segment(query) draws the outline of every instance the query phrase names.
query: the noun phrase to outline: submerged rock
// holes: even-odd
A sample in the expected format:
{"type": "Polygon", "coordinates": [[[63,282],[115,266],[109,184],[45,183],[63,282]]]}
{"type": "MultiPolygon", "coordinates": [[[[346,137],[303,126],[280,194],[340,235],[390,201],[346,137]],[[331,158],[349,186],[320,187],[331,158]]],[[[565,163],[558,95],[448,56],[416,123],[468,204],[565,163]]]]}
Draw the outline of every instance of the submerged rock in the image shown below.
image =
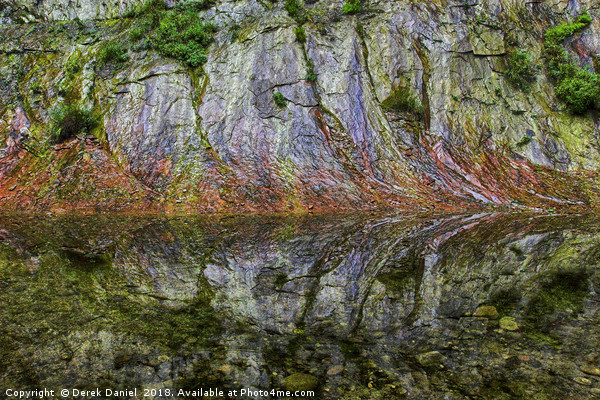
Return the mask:
{"type": "Polygon", "coordinates": [[[319,382],[318,378],[308,374],[302,373],[294,373],[284,378],[283,382],[285,389],[292,391],[307,391],[314,390],[317,386],[319,382]]]}
{"type": "Polygon", "coordinates": [[[506,330],[511,331],[515,331],[519,329],[518,325],[513,317],[504,317],[499,320],[499,322],[500,328],[506,330]]]}
{"type": "Polygon", "coordinates": [[[478,317],[485,318],[494,319],[498,317],[498,313],[495,306],[481,306],[477,308],[477,309],[473,314],[474,317],[478,317]]]}
{"type": "Polygon", "coordinates": [[[580,366],[580,370],[585,373],[590,375],[599,376],[600,376],[600,368],[599,368],[595,366],[585,364],[585,365],[580,366]]]}
{"type": "Polygon", "coordinates": [[[583,377],[575,377],[573,380],[579,384],[582,385],[587,386],[591,385],[592,382],[588,379],[583,377]]]}
{"type": "Polygon", "coordinates": [[[443,356],[440,352],[436,351],[430,351],[432,352],[423,353],[416,356],[417,361],[424,367],[439,367],[443,360],[443,356]]]}
{"type": "Polygon", "coordinates": [[[335,365],[327,370],[327,375],[332,376],[334,376],[340,374],[344,371],[344,367],[341,365],[335,365]]]}

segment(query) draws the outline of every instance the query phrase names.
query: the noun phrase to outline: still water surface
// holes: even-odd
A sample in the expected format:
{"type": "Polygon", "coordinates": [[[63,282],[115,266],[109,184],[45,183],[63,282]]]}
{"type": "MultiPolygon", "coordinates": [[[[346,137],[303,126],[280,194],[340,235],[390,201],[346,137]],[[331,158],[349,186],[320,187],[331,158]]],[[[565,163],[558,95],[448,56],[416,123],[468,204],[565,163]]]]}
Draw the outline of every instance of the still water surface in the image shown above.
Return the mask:
{"type": "MultiPolygon", "coordinates": [[[[69,217],[0,216],[0,397],[6,396],[4,389],[101,390],[101,398],[132,398],[128,396],[106,396],[107,391],[136,389],[139,399],[146,389],[193,390],[216,388],[227,394],[230,390],[312,390],[319,399],[600,399],[600,226],[596,217],[486,214],[461,216],[356,216],[245,217],[213,218],[138,218],[119,216],[69,217]]],[[[175,398],[156,393],[151,398],[175,398]]]]}

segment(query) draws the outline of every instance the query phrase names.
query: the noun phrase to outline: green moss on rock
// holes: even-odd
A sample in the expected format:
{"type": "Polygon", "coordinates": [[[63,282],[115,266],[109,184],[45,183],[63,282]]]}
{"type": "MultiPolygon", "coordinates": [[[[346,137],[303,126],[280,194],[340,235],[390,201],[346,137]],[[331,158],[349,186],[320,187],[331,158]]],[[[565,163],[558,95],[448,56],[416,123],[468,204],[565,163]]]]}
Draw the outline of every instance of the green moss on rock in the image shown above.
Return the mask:
{"type": "Polygon", "coordinates": [[[535,70],[532,65],[531,56],[529,53],[522,51],[518,51],[514,52],[510,52],[508,56],[508,67],[506,72],[506,76],[511,84],[517,88],[523,90],[528,90],[535,79],[535,70]]]}
{"type": "Polygon", "coordinates": [[[382,107],[390,111],[401,112],[407,112],[412,113],[416,116],[423,117],[424,109],[421,103],[412,93],[410,89],[404,86],[399,86],[394,89],[386,99],[382,101],[382,107]]]}
{"type": "Polygon", "coordinates": [[[283,382],[284,386],[287,390],[294,391],[306,391],[313,390],[317,387],[319,382],[317,378],[311,375],[303,373],[295,373],[286,377],[283,382]]]}
{"type": "Polygon", "coordinates": [[[570,110],[577,114],[581,114],[590,109],[600,107],[600,75],[586,70],[576,66],[567,52],[562,48],[561,43],[567,38],[585,29],[591,22],[591,16],[584,14],[571,23],[565,23],[546,31],[544,47],[550,76],[556,80],[556,95],[565,102],[570,110]]]}

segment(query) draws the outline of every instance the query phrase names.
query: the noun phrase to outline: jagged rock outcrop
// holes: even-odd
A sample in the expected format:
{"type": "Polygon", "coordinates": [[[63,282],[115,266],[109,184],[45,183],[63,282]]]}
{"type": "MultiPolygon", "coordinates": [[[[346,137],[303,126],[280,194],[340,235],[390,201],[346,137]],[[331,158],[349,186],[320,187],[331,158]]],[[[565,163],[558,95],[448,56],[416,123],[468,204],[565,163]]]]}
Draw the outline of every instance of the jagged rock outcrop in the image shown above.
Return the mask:
{"type": "Polygon", "coordinates": [[[598,6],[592,1],[519,2],[515,1],[484,1],[474,4],[450,1],[368,1],[359,15],[342,15],[342,1],[319,1],[306,4],[305,43],[297,42],[294,32],[298,25],[277,2],[220,1],[200,13],[219,28],[202,67],[194,69],[136,45],[128,34],[137,19],[126,12],[139,7],[140,2],[55,1],[3,3],[0,69],[5,80],[0,84],[0,139],[7,146],[0,150],[0,202],[10,208],[37,206],[44,209],[106,207],[105,200],[121,188],[110,188],[112,176],[99,169],[90,187],[70,172],[95,159],[88,152],[104,152],[108,171],[121,171],[122,179],[130,178],[138,197],[117,196],[110,208],[158,207],[208,211],[261,211],[345,208],[393,207],[413,210],[427,208],[450,209],[489,206],[551,208],[571,206],[596,207],[599,157],[597,112],[573,116],[557,98],[543,62],[544,30],[587,11],[592,18],[591,25],[564,44],[581,65],[596,68],[600,51],[598,6]],[[94,149],[72,142],[57,145],[68,152],[42,146],[51,126],[52,109],[67,101],[92,108],[100,123],[93,132],[100,142],[94,149]],[[506,79],[507,53],[527,50],[536,68],[535,79],[527,93],[517,88],[506,79]],[[117,42],[125,45],[130,59],[119,65],[99,65],[98,58],[104,45],[117,42]],[[398,111],[384,106],[397,95],[413,101],[413,106],[398,111]],[[43,181],[65,186],[78,185],[67,199],[43,181]],[[272,96],[279,91],[287,101],[286,107],[278,107],[272,96]],[[37,176],[41,165],[50,166],[44,179],[37,176]],[[69,74],[67,66],[76,61],[79,67],[69,74]],[[78,197],[77,191],[97,194],[78,197]],[[79,158],[64,156],[76,152],[79,158]]]}

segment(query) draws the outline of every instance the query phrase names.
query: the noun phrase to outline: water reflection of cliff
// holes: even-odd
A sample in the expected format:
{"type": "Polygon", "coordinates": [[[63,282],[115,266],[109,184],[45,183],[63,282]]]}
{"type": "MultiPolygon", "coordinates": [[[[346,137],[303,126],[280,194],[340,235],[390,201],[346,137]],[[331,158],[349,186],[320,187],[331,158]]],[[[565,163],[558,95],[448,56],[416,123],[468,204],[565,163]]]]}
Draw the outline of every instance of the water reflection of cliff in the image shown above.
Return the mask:
{"type": "Polygon", "coordinates": [[[226,388],[315,388],[318,398],[464,398],[468,396],[491,398],[589,398],[600,394],[599,341],[600,238],[594,217],[482,215],[423,218],[354,216],[339,217],[183,218],[161,219],[114,217],[40,219],[31,217],[0,218],[1,387],[193,388],[215,386],[226,388]]]}

